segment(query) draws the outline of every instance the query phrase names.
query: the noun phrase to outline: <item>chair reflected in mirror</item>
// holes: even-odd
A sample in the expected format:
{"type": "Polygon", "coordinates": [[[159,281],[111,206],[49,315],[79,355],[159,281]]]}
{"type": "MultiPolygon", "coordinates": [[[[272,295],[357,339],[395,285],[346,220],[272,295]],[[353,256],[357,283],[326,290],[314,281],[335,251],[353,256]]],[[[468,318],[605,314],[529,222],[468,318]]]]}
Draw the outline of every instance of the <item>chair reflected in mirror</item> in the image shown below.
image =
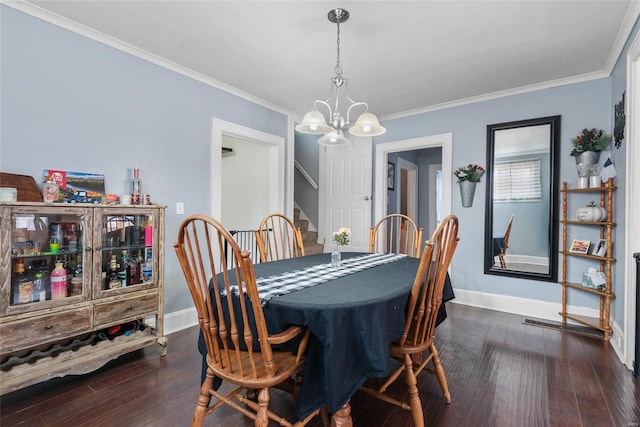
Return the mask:
{"type": "Polygon", "coordinates": [[[507,269],[507,264],[505,259],[507,250],[509,245],[509,239],[511,231],[512,225],[515,215],[511,215],[511,217],[506,229],[504,236],[498,242],[499,248],[498,252],[498,256],[501,268],[507,269]]]}

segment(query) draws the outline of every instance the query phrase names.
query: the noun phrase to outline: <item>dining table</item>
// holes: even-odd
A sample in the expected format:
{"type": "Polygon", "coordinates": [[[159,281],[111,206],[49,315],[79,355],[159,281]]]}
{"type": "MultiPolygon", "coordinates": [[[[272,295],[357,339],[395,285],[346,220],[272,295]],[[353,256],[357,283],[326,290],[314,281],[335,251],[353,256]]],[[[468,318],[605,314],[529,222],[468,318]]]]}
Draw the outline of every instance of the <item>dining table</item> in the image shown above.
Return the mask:
{"type": "MultiPolygon", "coordinates": [[[[390,368],[389,344],[402,335],[405,321],[405,309],[421,259],[398,254],[377,254],[353,252],[343,252],[341,266],[331,267],[331,254],[317,254],[253,265],[267,327],[270,333],[277,333],[292,325],[305,325],[311,332],[296,408],[297,415],[301,420],[314,410],[325,405],[333,416],[343,418],[337,424],[350,425],[350,398],[367,379],[387,376],[390,368]]],[[[438,314],[438,324],[446,318],[445,302],[455,298],[448,274],[443,291],[443,303],[438,314]]],[[[203,380],[206,369],[206,348],[201,334],[198,347],[203,357],[203,380]]],[[[221,384],[219,379],[213,385],[217,388],[221,384]]]]}

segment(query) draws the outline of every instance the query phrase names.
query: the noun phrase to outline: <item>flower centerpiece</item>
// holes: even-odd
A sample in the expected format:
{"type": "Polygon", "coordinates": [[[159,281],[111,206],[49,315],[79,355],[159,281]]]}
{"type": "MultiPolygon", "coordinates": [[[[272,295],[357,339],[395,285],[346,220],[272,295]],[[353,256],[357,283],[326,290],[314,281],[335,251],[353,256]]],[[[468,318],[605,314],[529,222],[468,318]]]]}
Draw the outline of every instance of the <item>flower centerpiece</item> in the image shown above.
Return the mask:
{"type": "Polygon", "coordinates": [[[349,244],[349,239],[351,232],[349,228],[343,227],[336,232],[333,232],[333,239],[337,245],[345,245],[349,244]]]}
{"type": "Polygon", "coordinates": [[[458,179],[458,182],[470,181],[471,182],[480,182],[481,178],[485,172],[485,169],[478,165],[474,164],[468,164],[467,166],[463,166],[458,168],[454,173],[458,179]]]}
{"type": "Polygon", "coordinates": [[[475,192],[476,183],[480,182],[481,177],[485,174],[485,169],[476,164],[468,164],[468,165],[457,168],[454,173],[458,179],[460,187],[462,203],[462,207],[471,207],[475,192]]]}
{"type": "Polygon", "coordinates": [[[339,267],[341,264],[341,255],[338,249],[340,246],[349,244],[349,239],[351,232],[350,228],[342,227],[338,231],[334,232],[332,237],[335,244],[335,248],[331,255],[331,263],[332,267],[339,267]]]}

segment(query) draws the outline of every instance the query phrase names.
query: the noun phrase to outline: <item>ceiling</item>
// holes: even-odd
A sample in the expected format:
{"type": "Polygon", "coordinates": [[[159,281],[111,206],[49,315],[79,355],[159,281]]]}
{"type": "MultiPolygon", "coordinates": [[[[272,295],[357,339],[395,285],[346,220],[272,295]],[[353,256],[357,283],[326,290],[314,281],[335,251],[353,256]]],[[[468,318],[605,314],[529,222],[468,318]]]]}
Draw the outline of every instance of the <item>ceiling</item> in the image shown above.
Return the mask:
{"type": "Polygon", "coordinates": [[[163,58],[187,69],[263,100],[268,104],[300,115],[312,108],[314,99],[328,97],[336,59],[336,25],[328,21],[327,14],[332,8],[341,7],[349,11],[350,19],[341,26],[341,62],[344,77],[349,78],[351,97],[368,103],[371,111],[383,118],[509,93],[608,76],[639,13],[637,2],[613,0],[605,1],[517,1],[246,1],[61,1],[49,0],[20,3],[43,16],[41,8],[158,57],[163,58]]]}

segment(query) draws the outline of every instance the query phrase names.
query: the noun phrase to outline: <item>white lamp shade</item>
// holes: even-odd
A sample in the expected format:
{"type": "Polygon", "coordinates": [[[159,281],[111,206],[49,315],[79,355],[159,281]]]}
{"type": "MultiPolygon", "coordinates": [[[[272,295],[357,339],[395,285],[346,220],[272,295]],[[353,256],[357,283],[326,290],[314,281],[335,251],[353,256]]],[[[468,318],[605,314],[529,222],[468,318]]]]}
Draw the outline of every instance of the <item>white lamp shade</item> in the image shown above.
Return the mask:
{"type": "Polygon", "coordinates": [[[312,110],[305,114],[302,122],[294,128],[299,132],[309,134],[325,134],[331,131],[333,128],[327,125],[325,117],[317,110],[312,110]]]}
{"type": "Polygon", "coordinates": [[[345,138],[342,131],[331,130],[330,132],[326,133],[323,137],[319,138],[317,142],[322,145],[331,146],[339,146],[348,144],[351,142],[346,138],[345,138]]]}
{"type": "Polygon", "coordinates": [[[380,125],[378,119],[373,113],[365,112],[359,116],[356,122],[349,130],[352,135],[365,137],[368,136],[376,136],[384,134],[386,131],[386,129],[380,125]]]}

